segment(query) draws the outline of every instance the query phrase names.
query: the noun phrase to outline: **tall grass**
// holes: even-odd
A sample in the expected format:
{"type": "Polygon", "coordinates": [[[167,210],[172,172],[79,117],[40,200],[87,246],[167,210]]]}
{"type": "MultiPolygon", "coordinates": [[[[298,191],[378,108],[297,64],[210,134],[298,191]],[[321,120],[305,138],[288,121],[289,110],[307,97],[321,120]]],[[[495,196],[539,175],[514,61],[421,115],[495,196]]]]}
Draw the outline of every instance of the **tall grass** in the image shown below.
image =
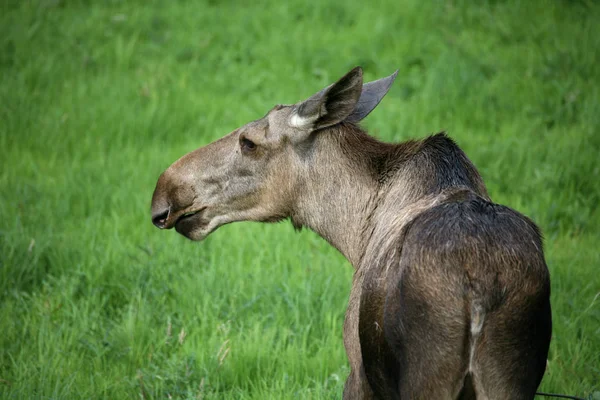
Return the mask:
{"type": "Polygon", "coordinates": [[[55,0],[17,1],[4,1],[0,18],[0,372],[0,398],[201,398],[236,399],[339,398],[348,369],[342,342],[342,323],[353,271],[347,262],[312,232],[295,233],[288,223],[272,226],[246,223],[223,227],[200,245],[152,228],[149,216],[150,196],[159,173],[178,157],[260,116],[276,103],[294,103],[328,84],[357,64],[364,66],[367,81],[401,70],[394,88],[364,125],[382,140],[399,141],[447,129],[480,169],[494,200],[517,209],[537,221],[546,235],[546,254],[552,276],[554,332],[543,390],[589,396],[600,391],[600,219],[598,208],[600,201],[600,7],[592,1],[456,1],[423,3],[415,0],[368,3],[359,1],[306,3],[301,1],[101,2],[55,0]]]}

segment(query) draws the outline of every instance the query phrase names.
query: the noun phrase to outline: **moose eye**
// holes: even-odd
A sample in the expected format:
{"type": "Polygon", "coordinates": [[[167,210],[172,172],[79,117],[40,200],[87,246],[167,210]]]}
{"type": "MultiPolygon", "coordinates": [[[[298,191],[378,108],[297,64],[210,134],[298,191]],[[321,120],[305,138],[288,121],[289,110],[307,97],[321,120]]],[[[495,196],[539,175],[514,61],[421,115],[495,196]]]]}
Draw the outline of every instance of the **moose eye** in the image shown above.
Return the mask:
{"type": "Polygon", "coordinates": [[[243,152],[250,152],[256,149],[256,144],[252,141],[245,137],[240,137],[240,146],[243,152]]]}

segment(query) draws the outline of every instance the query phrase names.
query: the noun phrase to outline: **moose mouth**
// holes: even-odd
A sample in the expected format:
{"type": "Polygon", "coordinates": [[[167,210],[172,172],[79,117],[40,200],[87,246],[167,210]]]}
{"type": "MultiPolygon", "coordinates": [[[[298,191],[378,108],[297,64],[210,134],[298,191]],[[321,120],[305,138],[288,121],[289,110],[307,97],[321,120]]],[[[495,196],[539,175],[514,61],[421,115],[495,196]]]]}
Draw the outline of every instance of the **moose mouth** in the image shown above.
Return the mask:
{"type": "Polygon", "coordinates": [[[179,233],[187,237],[188,237],[191,232],[200,225],[205,225],[208,221],[203,221],[202,218],[203,211],[207,208],[203,206],[203,208],[193,211],[186,212],[179,216],[175,223],[175,230],[179,233]]]}

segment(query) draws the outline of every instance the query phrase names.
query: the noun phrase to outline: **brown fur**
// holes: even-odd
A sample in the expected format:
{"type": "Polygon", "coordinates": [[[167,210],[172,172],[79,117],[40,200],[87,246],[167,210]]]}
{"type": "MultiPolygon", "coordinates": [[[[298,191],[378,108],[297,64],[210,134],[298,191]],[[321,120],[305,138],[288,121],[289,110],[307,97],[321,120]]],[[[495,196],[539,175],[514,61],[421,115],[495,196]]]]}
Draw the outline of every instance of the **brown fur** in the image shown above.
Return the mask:
{"type": "Polygon", "coordinates": [[[459,147],[443,133],[421,140],[395,144],[382,143],[369,136],[353,122],[367,115],[385,94],[394,76],[370,84],[361,94],[362,72],[356,68],[336,83],[295,106],[276,106],[267,116],[181,158],[159,177],[152,204],[153,222],[161,228],[173,228],[191,239],[200,240],[225,223],[246,220],[269,222],[289,218],[297,229],[305,226],[317,232],[346,256],[356,269],[344,326],[344,341],[351,368],[343,399],[532,399],[544,372],[551,332],[548,271],[545,264],[540,232],[533,222],[517,212],[491,202],[479,173],[459,147]]]}

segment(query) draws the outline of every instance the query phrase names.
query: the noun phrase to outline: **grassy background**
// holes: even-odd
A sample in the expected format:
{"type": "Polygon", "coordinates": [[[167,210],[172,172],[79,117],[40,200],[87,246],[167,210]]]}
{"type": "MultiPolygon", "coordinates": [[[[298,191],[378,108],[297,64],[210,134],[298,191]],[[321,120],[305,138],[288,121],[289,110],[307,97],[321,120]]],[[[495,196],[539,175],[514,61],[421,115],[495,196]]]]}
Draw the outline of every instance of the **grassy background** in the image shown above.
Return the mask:
{"type": "Polygon", "coordinates": [[[339,398],[348,369],[342,342],[342,323],[353,270],[345,260],[312,232],[294,233],[290,225],[232,224],[221,229],[201,244],[189,242],[172,232],[160,232],[150,224],[149,202],[158,174],[179,156],[263,115],[273,104],[297,102],[338,78],[355,65],[364,66],[367,81],[401,70],[394,88],[365,124],[380,140],[399,141],[447,129],[478,166],[495,201],[514,207],[535,219],[545,232],[547,260],[552,274],[554,334],[542,390],[589,396],[600,390],[600,212],[600,4],[590,1],[397,1],[324,1],[309,5],[300,0],[243,2],[229,1],[3,1],[0,16],[0,398],[203,398],[234,399],[339,398]]]}

